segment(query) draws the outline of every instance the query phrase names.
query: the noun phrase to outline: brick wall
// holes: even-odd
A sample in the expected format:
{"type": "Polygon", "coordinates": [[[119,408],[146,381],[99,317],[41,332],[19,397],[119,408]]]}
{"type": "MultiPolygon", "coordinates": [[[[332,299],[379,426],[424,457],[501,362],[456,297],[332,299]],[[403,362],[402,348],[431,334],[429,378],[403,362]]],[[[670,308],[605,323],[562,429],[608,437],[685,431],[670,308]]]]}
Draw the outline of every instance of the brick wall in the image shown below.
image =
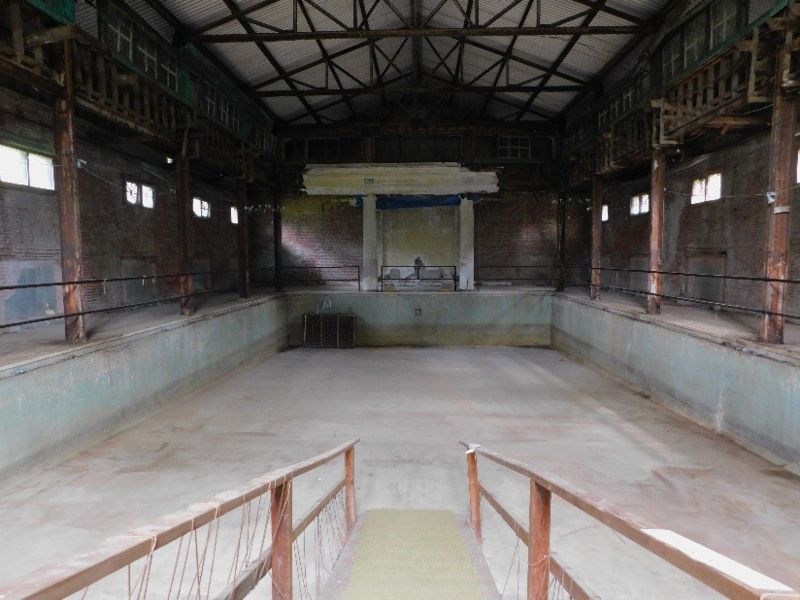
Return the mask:
{"type": "MultiPolygon", "coordinates": [[[[475,206],[475,243],[477,280],[508,279],[534,280],[542,284],[551,284],[556,272],[554,268],[558,261],[557,251],[558,231],[558,194],[551,192],[503,191],[499,198],[485,198],[475,206]]],[[[566,252],[568,263],[584,264],[586,260],[586,234],[589,221],[586,214],[585,201],[581,198],[570,198],[567,205],[566,252]]],[[[569,272],[573,279],[580,279],[579,272],[569,272]]]]}
{"type": "MultiPolygon", "coordinates": [[[[764,195],[769,186],[768,158],[769,154],[768,136],[762,135],[742,144],[698,157],[671,162],[668,169],[665,215],[665,245],[664,268],[669,271],[710,273],[723,273],[730,276],[763,276],[768,206],[764,195]],[[690,199],[693,180],[713,172],[722,173],[722,199],[692,206],[690,199]]],[[[630,196],[649,190],[649,176],[632,181],[606,184],[604,199],[609,206],[610,218],[603,226],[603,266],[622,269],[638,268],[648,264],[649,215],[630,216],[630,196]]],[[[757,308],[763,305],[763,284],[743,281],[727,281],[723,284],[709,279],[670,276],[665,278],[665,294],[681,294],[710,299],[719,298],[728,303],[757,308]]],[[[609,285],[645,289],[646,276],[626,273],[603,273],[604,281],[609,285]]],[[[792,228],[790,276],[797,278],[800,271],[800,222],[795,217],[792,228]]],[[[800,313],[800,286],[790,286],[790,312],[800,313]]],[[[795,197],[794,210],[798,209],[798,201],[795,197]]]]}
{"type": "MultiPolygon", "coordinates": [[[[83,249],[83,278],[97,278],[176,273],[180,270],[173,168],[167,164],[164,156],[132,144],[109,143],[102,146],[92,142],[102,137],[86,123],[79,121],[78,156],[87,163],[79,172],[79,184],[83,249]],[[156,195],[154,210],[131,205],[125,201],[124,183],[127,178],[155,187],[156,195]]],[[[0,183],[0,286],[60,280],[60,251],[57,199],[53,192],[0,183]]],[[[190,263],[192,270],[232,270],[238,267],[236,226],[230,223],[230,206],[235,200],[232,182],[210,185],[194,177],[192,193],[211,203],[211,219],[192,218],[190,224],[190,263]]],[[[50,109],[5,88],[0,96],[0,142],[26,146],[38,152],[48,153],[51,145],[50,109]]],[[[150,300],[177,293],[177,281],[142,281],[89,285],[84,287],[84,295],[89,309],[150,300]]],[[[0,292],[0,321],[22,320],[61,310],[60,290],[56,288],[0,292]]],[[[196,282],[196,288],[233,286],[237,280],[236,274],[205,278],[196,282]]]]}
{"type": "Polygon", "coordinates": [[[322,270],[322,278],[341,279],[357,278],[357,271],[353,269],[344,269],[332,267],[350,267],[362,265],[362,209],[356,206],[354,198],[318,197],[292,194],[282,198],[282,252],[283,266],[287,268],[286,276],[290,278],[314,278],[318,276],[315,267],[329,267],[322,270]]]}

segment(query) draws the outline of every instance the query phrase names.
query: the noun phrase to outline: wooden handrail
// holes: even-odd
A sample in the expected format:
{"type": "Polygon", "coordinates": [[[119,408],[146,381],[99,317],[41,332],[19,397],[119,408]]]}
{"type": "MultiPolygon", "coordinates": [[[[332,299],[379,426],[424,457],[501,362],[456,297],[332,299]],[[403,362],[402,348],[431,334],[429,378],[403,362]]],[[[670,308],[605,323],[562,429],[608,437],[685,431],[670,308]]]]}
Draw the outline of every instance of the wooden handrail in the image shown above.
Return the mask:
{"type": "MultiPolygon", "coordinates": [[[[355,439],[314,457],[271,472],[252,480],[249,488],[231,490],[217,495],[209,502],[193,504],[183,511],[161,517],[153,524],[138,528],[125,535],[109,538],[94,550],[79,554],[61,565],[41,568],[32,572],[23,578],[0,589],[0,599],[5,600],[57,600],[75,593],[185,535],[269,492],[285,486],[290,490],[292,480],[343,455],[347,457],[345,461],[345,478],[318,503],[300,523],[299,535],[332,498],[344,487],[347,495],[354,497],[354,447],[360,440],[355,439]]],[[[259,571],[262,578],[271,566],[271,553],[259,571]]],[[[290,526],[288,547],[290,552],[295,530],[290,526]]],[[[289,492],[288,503],[292,499],[289,492]]]]}
{"type": "MultiPolygon", "coordinates": [[[[479,455],[531,480],[532,495],[535,488],[557,496],[592,517],[711,588],[729,598],[740,600],[800,600],[800,593],[779,582],[734,561],[672,531],[662,529],[605,501],[575,488],[553,476],[545,475],[528,465],[478,445],[459,442],[467,449],[468,461],[473,460],[469,455],[479,455]]],[[[484,487],[477,483],[481,494],[518,536],[525,536],[524,542],[531,539],[532,530],[549,528],[549,520],[545,523],[532,521],[528,531],[484,487]]],[[[540,597],[532,595],[529,586],[528,599],[540,597]]],[[[529,565],[536,564],[529,560],[529,565]]],[[[477,478],[477,467],[474,471],[477,478]]]]}

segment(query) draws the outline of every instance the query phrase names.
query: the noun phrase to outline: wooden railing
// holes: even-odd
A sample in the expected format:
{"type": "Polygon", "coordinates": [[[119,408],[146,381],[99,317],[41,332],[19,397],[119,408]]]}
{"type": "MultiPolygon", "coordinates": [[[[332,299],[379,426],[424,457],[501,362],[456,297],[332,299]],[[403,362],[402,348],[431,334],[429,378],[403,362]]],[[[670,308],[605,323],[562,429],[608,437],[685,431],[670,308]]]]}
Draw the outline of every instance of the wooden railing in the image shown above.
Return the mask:
{"type": "Polygon", "coordinates": [[[108,119],[125,125],[135,130],[172,142],[175,138],[178,124],[186,121],[189,107],[182,103],[174,94],[150,79],[139,75],[127,68],[97,42],[76,45],[75,70],[76,95],[81,104],[108,119]]]}
{"type": "Polygon", "coordinates": [[[307,460],[272,472],[251,481],[250,488],[218,494],[211,502],[190,505],[186,510],[163,517],[153,524],[107,540],[95,550],[78,555],[62,565],[39,569],[20,580],[0,589],[2,600],[44,600],[61,599],[80,592],[83,599],[91,586],[101,587],[104,580],[127,569],[127,589],[103,590],[105,597],[147,597],[149,580],[153,579],[149,592],[153,597],[168,598],[174,590],[180,598],[182,584],[191,596],[232,600],[244,599],[268,573],[272,578],[272,599],[290,600],[293,595],[293,548],[297,540],[331,505],[335,498],[343,496],[341,515],[344,522],[342,531],[348,536],[356,522],[355,481],[355,446],[359,440],[354,440],[307,460]],[[344,456],[344,477],[335,485],[297,522],[292,521],[292,485],[294,479],[340,457],[344,456]],[[167,561],[166,578],[157,579],[154,573],[154,559],[159,550],[178,541],[174,567],[171,558],[167,561]],[[231,568],[217,568],[217,574],[228,573],[228,579],[213,587],[214,562],[223,548],[234,557],[231,568]],[[224,543],[220,538],[220,524],[223,517],[239,510],[242,516],[233,515],[232,522],[240,527],[232,533],[231,544],[224,543]],[[138,576],[131,568],[137,560],[144,563],[138,576]],[[194,571],[186,581],[187,562],[194,571]],[[175,579],[182,561],[183,565],[180,582],[175,579]],[[206,527],[206,535],[197,533],[206,527]],[[266,532],[271,524],[271,536],[266,532]]]}
{"type": "Polygon", "coordinates": [[[552,495],[556,496],[726,597],[741,600],[800,600],[800,593],[774,580],[684,537],[673,531],[662,529],[552,477],[547,477],[526,464],[477,445],[460,442],[467,450],[471,522],[478,539],[482,539],[481,498],[487,501],[528,548],[527,600],[547,600],[549,576],[553,576],[576,599],[583,600],[595,597],[579,584],[557,559],[550,547],[551,509],[552,495]],[[480,482],[478,476],[478,455],[525,477],[530,480],[529,529],[525,528],[480,482]]]}

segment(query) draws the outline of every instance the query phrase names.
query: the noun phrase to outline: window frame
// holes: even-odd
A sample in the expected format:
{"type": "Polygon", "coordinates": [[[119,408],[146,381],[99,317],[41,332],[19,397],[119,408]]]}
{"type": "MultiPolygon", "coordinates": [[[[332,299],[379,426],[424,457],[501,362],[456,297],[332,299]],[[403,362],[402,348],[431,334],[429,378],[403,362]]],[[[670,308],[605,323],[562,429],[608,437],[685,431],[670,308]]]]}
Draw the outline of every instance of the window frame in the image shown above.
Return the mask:
{"type": "Polygon", "coordinates": [[[650,198],[648,192],[644,192],[632,195],[630,201],[630,216],[639,216],[648,214],[650,211],[650,198]],[[637,208],[634,210],[634,205],[637,208]]]}
{"type": "Polygon", "coordinates": [[[209,202],[199,197],[193,197],[192,202],[192,210],[193,214],[196,218],[205,219],[211,219],[211,206],[209,202]]]}
{"type": "Polygon", "coordinates": [[[704,175],[693,179],[690,197],[690,204],[695,205],[718,201],[722,199],[722,190],[723,180],[721,171],[712,171],[704,175]],[[710,183],[715,178],[719,178],[719,183],[718,190],[713,194],[709,195],[710,183]]]}
{"type": "Polygon", "coordinates": [[[19,153],[24,159],[24,182],[4,180],[0,174],[0,184],[21,186],[37,190],[55,191],[55,170],[52,156],[29,151],[25,149],[6,144],[0,144],[0,148],[19,153]],[[35,157],[43,160],[50,169],[49,185],[45,186],[37,185],[33,184],[31,174],[32,170],[31,165],[31,157],[35,157]]]}
{"type": "Polygon", "coordinates": [[[137,206],[151,210],[155,210],[155,202],[157,194],[155,186],[130,178],[124,178],[124,198],[127,205],[132,206],[137,206]],[[132,188],[136,190],[136,201],[131,203],[129,192],[132,188]],[[150,203],[145,203],[145,189],[150,190],[150,203]]]}

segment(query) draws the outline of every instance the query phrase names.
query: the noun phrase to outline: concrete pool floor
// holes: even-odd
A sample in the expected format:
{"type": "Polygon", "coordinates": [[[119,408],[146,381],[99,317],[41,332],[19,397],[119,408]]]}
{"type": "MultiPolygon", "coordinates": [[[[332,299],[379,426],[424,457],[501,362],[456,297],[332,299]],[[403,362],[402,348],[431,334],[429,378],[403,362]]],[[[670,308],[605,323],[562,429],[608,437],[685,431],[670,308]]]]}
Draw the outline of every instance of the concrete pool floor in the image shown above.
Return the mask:
{"type": "MultiPolygon", "coordinates": [[[[467,513],[466,470],[460,439],[479,443],[529,463],[667,529],[675,531],[798,589],[800,582],[800,479],[726,440],[675,415],[611,379],[552,350],[516,348],[401,348],[342,351],[292,350],[240,368],[197,393],[175,401],[117,435],[61,463],[0,485],[0,521],[5,543],[0,546],[0,585],[33,569],[91,548],[102,540],[246,482],[254,476],[307,457],[355,437],[362,438],[356,452],[358,508],[443,509],[467,513]]],[[[567,566],[604,598],[678,598],[715,597],[712,593],[604,527],[556,500],[554,505],[553,546],[567,566]]],[[[517,476],[502,473],[482,462],[481,479],[524,522],[527,509],[527,484],[517,476]]],[[[484,551],[501,586],[512,559],[514,540],[485,505],[487,534],[484,551]]],[[[309,506],[341,472],[339,464],[297,484],[296,507],[309,506]]]]}

